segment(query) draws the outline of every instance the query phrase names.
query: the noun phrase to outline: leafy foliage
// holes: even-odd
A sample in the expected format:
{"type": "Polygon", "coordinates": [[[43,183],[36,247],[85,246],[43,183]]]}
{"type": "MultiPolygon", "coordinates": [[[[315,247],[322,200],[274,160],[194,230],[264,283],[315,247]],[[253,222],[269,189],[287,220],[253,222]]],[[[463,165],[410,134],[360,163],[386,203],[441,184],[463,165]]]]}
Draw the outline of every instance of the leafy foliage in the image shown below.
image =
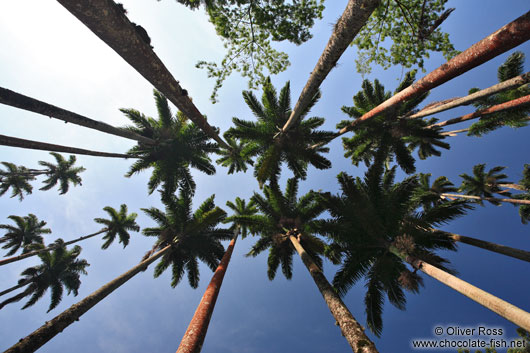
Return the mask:
{"type": "MultiPolygon", "coordinates": [[[[482,136],[501,127],[506,125],[515,128],[523,127],[528,125],[528,116],[530,113],[530,108],[527,106],[509,110],[505,112],[501,112],[488,115],[481,118],[470,126],[468,135],[473,136],[482,136]]],[[[510,101],[530,94],[530,86],[527,84],[522,86],[495,94],[484,98],[473,103],[474,106],[481,110],[492,106],[510,101]]],[[[525,57],[524,53],[517,51],[510,55],[502,65],[498,69],[498,81],[503,82],[520,75],[524,73],[524,63],[525,57]]],[[[469,94],[476,92],[480,88],[472,88],[469,92],[469,94]]]]}
{"type": "Polygon", "coordinates": [[[373,13],[366,24],[351,43],[359,48],[358,59],[356,59],[357,71],[363,74],[369,74],[371,70],[371,64],[374,62],[386,69],[394,65],[400,65],[409,68],[415,65],[423,69],[424,59],[430,57],[430,52],[441,52],[447,60],[458,54],[450,42],[448,34],[441,31],[439,27],[454,9],[444,9],[448,0],[383,0],[373,13]],[[392,43],[389,49],[383,44],[388,38],[392,43]]]}
{"type": "Polygon", "coordinates": [[[33,214],[28,214],[28,216],[23,216],[23,217],[12,215],[8,216],[8,218],[15,222],[16,226],[5,224],[0,224],[0,229],[5,229],[6,233],[0,239],[0,243],[7,243],[1,248],[6,249],[11,248],[6,256],[10,256],[14,254],[22,247],[22,254],[32,250],[28,247],[33,244],[43,244],[43,239],[42,234],[50,234],[52,230],[43,227],[47,224],[45,221],[39,221],[37,217],[33,214]]]}
{"type": "Polygon", "coordinates": [[[191,288],[197,288],[199,281],[198,259],[204,262],[212,271],[216,269],[224,253],[224,249],[221,243],[222,240],[229,240],[232,236],[232,231],[228,229],[217,228],[218,224],[225,218],[226,213],[214,204],[214,195],[205,200],[197,210],[192,214],[191,207],[192,200],[191,195],[187,190],[180,190],[179,197],[173,196],[164,200],[165,212],[153,207],[142,210],[157,223],[158,227],[146,228],[142,231],[144,235],[157,237],[156,242],[148,256],[156,250],[160,250],[171,244],[171,250],[164,254],[155,269],[154,276],[159,277],[168,267],[172,265],[172,279],[171,286],[175,287],[181,280],[186,271],[191,288]]]}
{"type": "MultiPolygon", "coordinates": [[[[523,177],[519,183],[524,190],[522,194],[514,195],[513,198],[515,199],[530,200],[530,164],[525,164],[523,172],[523,177]]],[[[521,218],[521,222],[524,224],[528,224],[530,221],[530,205],[519,205],[519,214],[521,218]]]]}
{"type": "Polygon", "coordinates": [[[129,231],[134,231],[138,232],[140,228],[136,222],[137,213],[127,214],[128,210],[126,204],[121,204],[119,212],[109,206],[104,207],[104,209],[109,215],[111,219],[95,218],[94,221],[98,223],[105,225],[106,233],[103,237],[104,242],[101,249],[107,249],[113,242],[117,235],[121,244],[122,242],[124,249],[129,243],[130,236],[129,231]]]}
{"type": "Polygon", "coordinates": [[[227,201],[226,204],[230,209],[234,211],[233,215],[225,218],[223,223],[228,223],[233,222],[231,229],[239,229],[241,236],[244,240],[248,233],[248,227],[244,224],[237,221],[237,217],[242,216],[250,216],[255,215],[258,211],[254,200],[251,199],[247,204],[245,200],[238,197],[235,198],[235,205],[232,201],[227,201]]]}
{"type": "Polygon", "coordinates": [[[50,189],[59,183],[59,190],[61,195],[66,193],[69,189],[69,185],[71,182],[74,186],[81,185],[82,180],[77,174],[86,170],[84,167],[73,167],[76,161],[76,157],[74,155],[70,155],[69,159],[65,160],[60,154],[53,152],[49,152],[56,160],[57,164],[55,165],[49,162],[43,161],[39,161],[39,164],[47,168],[45,173],[48,177],[44,182],[44,186],[39,189],[42,190],[48,190],[50,189]]]}
{"type": "Polygon", "coordinates": [[[18,196],[20,201],[22,201],[24,197],[24,193],[28,194],[27,195],[32,193],[33,188],[29,182],[36,179],[34,175],[30,174],[29,170],[23,166],[16,166],[15,164],[7,162],[1,162],[7,170],[0,170],[0,196],[4,195],[11,187],[12,189],[11,197],[18,196]]]}
{"type": "MultiPolygon", "coordinates": [[[[510,182],[506,181],[507,175],[501,172],[506,168],[499,166],[490,169],[486,174],[485,169],[485,164],[478,164],[473,167],[473,176],[464,173],[459,175],[463,180],[459,189],[466,194],[482,197],[494,197],[494,193],[501,193],[506,196],[510,196],[510,194],[501,189],[498,184],[510,182]]],[[[495,205],[499,205],[500,203],[496,201],[488,201],[495,205]]],[[[478,203],[481,203],[480,199],[478,203]]]]}
{"type": "Polygon", "coordinates": [[[333,133],[316,129],[324,123],[324,119],[316,117],[304,118],[320,97],[320,93],[316,94],[306,109],[302,112],[301,117],[285,134],[280,131],[291,114],[290,101],[290,87],[289,82],[283,87],[278,98],[276,91],[269,78],[263,88],[262,102],[261,104],[251,91],[244,91],[243,96],[247,104],[257,118],[257,122],[249,121],[233,118],[235,126],[229,129],[225,135],[229,137],[238,139],[246,144],[244,155],[246,159],[258,156],[255,165],[254,175],[261,185],[268,180],[274,180],[280,175],[280,166],[284,161],[297,178],[306,179],[308,163],[319,169],[326,169],[331,167],[331,162],[320,154],[328,152],[329,148],[320,146],[312,147],[317,144],[325,144],[332,138],[333,133]]]}

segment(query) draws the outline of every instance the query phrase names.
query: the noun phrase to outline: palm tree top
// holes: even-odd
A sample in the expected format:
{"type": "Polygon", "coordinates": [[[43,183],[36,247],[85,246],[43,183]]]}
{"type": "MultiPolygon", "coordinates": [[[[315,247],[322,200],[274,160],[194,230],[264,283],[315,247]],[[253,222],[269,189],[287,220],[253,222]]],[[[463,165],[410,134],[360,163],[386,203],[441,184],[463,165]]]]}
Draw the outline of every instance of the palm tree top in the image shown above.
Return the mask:
{"type": "Polygon", "coordinates": [[[121,244],[122,242],[124,249],[129,243],[130,236],[129,231],[139,232],[140,228],[136,222],[137,213],[127,214],[128,210],[126,204],[121,204],[119,212],[109,206],[104,207],[104,211],[108,213],[111,219],[95,218],[94,221],[98,223],[105,225],[106,233],[103,237],[105,241],[102,246],[102,249],[107,249],[114,241],[117,235],[121,244]]]}
{"type": "Polygon", "coordinates": [[[229,216],[224,219],[223,223],[228,223],[232,222],[231,229],[239,228],[241,235],[243,239],[247,236],[248,231],[248,227],[244,224],[240,224],[237,220],[237,216],[250,216],[255,215],[258,211],[255,201],[252,199],[246,204],[246,200],[236,197],[235,202],[229,201],[226,202],[226,206],[230,208],[234,213],[232,216],[229,216]]]}
{"type": "MultiPolygon", "coordinates": [[[[486,164],[478,164],[473,167],[473,175],[471,176],[465,173],[459,175],[463,180],[459,190],[465,194],[483,197],[493,197],[493,194],[501,192],[502,190],[499,186],[499,184],[506,183],[510,183],[510,181],[505,180],[508,176],[502,172],[506,167],[499,166],[493,167],[489,171],[485,171],[486,164]]],[[[510,195],[509,193],[503,192],[503,195],[510,195]]],[[[496,204],[498,203],[492,202],[496,204]]]]}
{"type": "Polygon", "coordinates": [[[11,197],[18,196],[20,201],[22,201],[24,197],[24,193],[28,194],[32,193],[33,188],[29,182],[36,179],[35,176],[31,175],[26,167],[22,166],[18,166],[12,163],[6,162],[1,162],[7,170],[0,170],[0,196],[4,195],[11,187],[12,189],[11,197]]]}
{"type": "Polygon", "coordinates": [[[11,249],[5,256],[10,256],[14,254],[22,247],[23,253],[30,251],[29,246],[32,244],[43,244],[43,239],[42,234],[48,234],[52,231],[48,228],[44,228],[47,223],[44,221],[39,221],[37,217],[33,214],[28,214],[28,216],[22,216],[11,215],[7,217],[15,223],[15,226],[8,224],[0,224],[0,229],[5,229],[6,233],[0,239],[0,243],[7,243],[1,248],[6,249],[11,249]]]}
{"type": "Polygon", "coordinates": [[[70,155],[69,159],[67,160],[58,153],[54,152],[49,152],[56,160],[57,164],[44,161],[39,161],[39,164],[47,168],[46,174],[48,177],[44,182],[44,186],[39,189],[42,190],[48,190],[50,189],[59,183],[60,195],[65,194],[69,189],[69,185],[71,182],[74,186],[78,185],[82,185],[82,179],[78,174],[86,170],[84,167],[73,167],[76,161],[76,157],[74,155],[70,155]]]}

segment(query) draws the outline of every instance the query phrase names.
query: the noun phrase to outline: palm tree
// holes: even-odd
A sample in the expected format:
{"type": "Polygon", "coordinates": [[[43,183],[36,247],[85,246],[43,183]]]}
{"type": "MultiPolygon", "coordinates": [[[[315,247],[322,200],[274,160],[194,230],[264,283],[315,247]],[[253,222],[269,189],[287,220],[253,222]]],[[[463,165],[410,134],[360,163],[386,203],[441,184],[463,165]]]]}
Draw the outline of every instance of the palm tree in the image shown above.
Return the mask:
{"type": "MultiPolygon", "coordinates": [[[[393,160],[394,155],[399,166],[407,173],[415,172],[414,160],[411,151],[417,148],[419,157],[424,159],[432,155],[440,156],[441,152],[436,147],[449,149],[450,145],[442,141],[445,137],[440,134],[441,128],[426,128],[433,123],[432,119],[428,121],[421,119],[409,119],[405,117],[413,113],[418,105],[427,97],[428,91],[412,99],[389,111],[361,125],[355,129],[355,135],[350,138],[343,138],[343,143],[345,150],[345,157],[350,157],[356,167],[360,161],[364,161],[366,165],[370,164],[379,149],[387,155],[388,160],[393,160]]],[[[376,79],[373,84],[368,80],[363,80],[362,89],[353,98],[354,106],[350,107],[343,106],[342,111],[354,119],[358,119],[391,97],[391,92],[385,92],[384,86],[376,79]]],[[[405,78],[396,89],[396,94],[408,87],[415,81],[415,70],[407,73],[405,78]]],[[[344,120],[338,124],[337,129],[351,125],[351,120],[344,120]]]]}
{"type": "Polygon", "coordinates": [[[56,158],[57,165],[44,161],[39,161],[39,164],[47,168],[43,173],[48,177],[44,182],[44,186],[39,189],[42,190],[48,190],[59,183],[60,195],[64,194],[68,191],[70,182],[74,185],[81,185],[81,179],[77,174],[86,170],[84,167],[73,167],[76,161],[76,157],[71,154],[67,162],[60,154],[53,152],[49,153],[56,158]]]}
{"type": "Polygon", "coordinates": [[[107,233],[103,237],[104,242],[101,249],[107,249],[113,242],[117,235],[124,248],[128,245],[130,236],[129,231],[134,231],[138,232],[140,229],[135,220],[138,215],[135,213],[127,214],[127,206],[122,204],[119,212],[109,206],[104,207],[104,210],[110,215],[110,219],[96,218],[94,219],[97,223],[104,224],[105,228],[91,234],[83,236],[73,240],[58,244],[55,244],[47,247],[34,250],[24,253],[21,255],[5,259],[0,261],[0,266],[13,262],[37,255],[40,253],[53,250],[60,246],[65,246],[76,243],[80,241],[88,239],[100,234],[107,233]]]}
{"type": "Polygon", "coordinates": [[[227,201],[226,205],[234,211],[234,216],[225,218],[224,223],[233,222],[230,229],[234,231],[234,235],[228,246],[226,251],[209,284],[201,300],[177,350],[177,353],[200,352],[203,343],[206,335],[210,319],[211,319],[217,298],[221,288],[224,276],[228,267],[230,260],[237,238],[240,233],[244,239],[247,234],[247,227],[238,223],[234,218],[242,215],[252,215],[258,212],[252,199],[248,204],[243,200],[237,197],[234,203],[227,201]]]}
{"type": "Polygon", "coordinates": [[[188,273],[188,278],[192,287],[196,287],[198,283],[198,275],[197,258],[201,259],[213,270],[218,266],[219,260],[223,255],[224,251],[220,241],[231,238],[231,230],[215,228],[226,215],[224,211],[214,205],[213,196],[208,199],[191,215],[191,195],[181,189],[179,198],[175,197],[166,200],[166,213],[154,208],[143,210],[160,225],[155,228],[145,228],[142,234],[158,237],[153,249],[155,253],[149,252],[147,257],[128,271],[117,277],[69,308],[11,347],[5,352],[33,352],[50,340],[111,293],[137,274],[146,270],[149,265],[162,257],[155,270],[155,277],[159,276],[163,271],[173,264],[173,287],[179,282],[186,269],[188,273]]]}
{"type": "Polygon", "coordinates": [[[77,296],[79,287],[81,283],[80,279],[80,274],[87,274],[85,268],[90,265],[85,260],[77,259],[81,251],[81,247],[76,246],[70,251],[60,245],[51,252],[46,252],[39,254],[42,264],[28,268],[20,274],[24,277],[19,281],[19,285],[12,288],[17,288],[23,285],[27,285],[26,289],[22,292],[0,303],[0,310],[9,303],[16,302],[26,297],[31,296],[26,304],[21,309],[25,309],[35,304],[45,293],[49,287],[51,290],[51,301],[48,312],[55,308],[60,303],[65,287],[69,293],[73,292],[74,296],[77,296]]]}
{"type": "Polygon", "coordinates": [[[282,133],[281,128],[288,118],[291,112],[290,105],[290,86],[289,82],[281,89],[279,99],[269,77],[263,87],[262,105],[251,91],[242,91],[245,101],[258,120],[255,122],[232,118],[235,125],[226,132],[226,136],[240,140],[248,145],[245,150],[247,159],[257,156],[254,174],[260,185],[269,180],[274,180],[279,176],[281,163],[286,162],[288,167],[297,178],[306,179],[308,163],[319,169],[327,169],[331,167],[331,162],[320,154],[328,152],[330,148],[324,147],[310,148],[315,144],[325,144],[332,136],[332,132],[315,130],[324,123],[324,118],[314,117],[303,120],[320,97],[319,91],[314,95],[309,105],[303,110],[299,120],[291,126],[288,131],[282,133]]]}
{"type": "MultiPolygon", "coordinates": [[[[459,190],[467,195],[472,195],[481,197],[492,198],[494,194],[501,194],[511,196],[511,194],[506,192],[506,190],[501,190],[499,186],[503,184],[508,184],[511,182],[504,180],[508,176],[501,172],[506,168],[499,166],[491,168],[488,172],[485,172],[485,164],[478,164],[473,167],[473,177],[465,173],[459,175],[463,180],[459,190]]],[[[495,205],[499,205],[499,203],[494,201],[489,201],[495,205]]]]}
{"type": "Polygon", "coordinates": [[[0,224],[0,229],[5,229],[7,232],[0,239],[0,243],[7,243],[1,248],[6,249],[12,248],[5,256],[10,256],[14,254],[22,247],[22,252],[25,253],[29,251],[29,246],[32,244],[43,244],[43,239],[42,234],[48,234],[52,231],[48,228],[44,228],[46,221],[39,221],[37,217],[33,214],[28,214],[28,216],[23,216],[23,217],[12,215],[8,216],[8,218],[15,222],[16,226],[5,224],[0,224]]]}
{"type": "Polygon", "coordinates": [[[317,202],[317,195],[311,192],[297,199],[298,185],[298,179],[288,179],[286,190],[284,194],[280,191],[278,184],[274,182],[263,188],[264,196],[254,193],[253,199],[261,214],[257,215],[248,215],[234,216],[235,220],[242,224],[247,225],[252,234],[259,234],[260,238],[252,247],[247,256],[255,256],[269,248],[267,275],[270,280],[274,279],[279,266],[287,279],[292,277],[292,256],[297,251],[326,302],[332,314],[340,327],[343,334],[352,348],[356,352],[377,352],[374,345],[364,333],[363,329],[351,314],[345,305],[326,279],[322,271],[322,260],[319,255],[325,251],[326,244],[314,235],[315,218],[319,216],[325,209],[322,203],[317,202]]]}
{"type": "Polygon", "coordinates": [[[154,96],[158,112],[158,120],[146,116],[134,109],[120,109],[132,121],[135,126],[127,126],[126,129],[154,140],[155,144],[148,145],[140,144],[135,146],[128,151],[128,155],[138,158],[125,176],[129,177],[143,170],[153,167],[154,169],[148,184],[148,190],[150,194],[162,183],[163,197],[170,197],[179,187],[194,191],[195,185],[189,169],[190,166],[209,175],[215,174],[215,168],[207,154],[217,151],[217,145],[209,141],[209,137],[194,124],[188,122],[177,115],[173,116],[166,98],[159,92],[155,90],[154,96]]]}
{"type": "Polygon", "coordinates": [[[20,201],[22,201],[24,197],[24,191],[27,195],[32,193],[33,186],[28,182],[36,179],[25,166],[16,166],[15,164],[7,162],[0,162],[5,166],[6,170],[0,170],[0,196],[4,195],[10,187],[12,190],[11,197],[18,196],[20,201]]]}

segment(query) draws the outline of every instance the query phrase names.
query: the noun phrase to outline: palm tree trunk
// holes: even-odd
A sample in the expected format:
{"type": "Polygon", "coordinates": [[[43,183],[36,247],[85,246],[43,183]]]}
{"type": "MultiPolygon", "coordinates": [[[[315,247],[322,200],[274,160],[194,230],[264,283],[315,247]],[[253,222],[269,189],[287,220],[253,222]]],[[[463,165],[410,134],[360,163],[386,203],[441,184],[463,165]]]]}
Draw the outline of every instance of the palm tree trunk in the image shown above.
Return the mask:
{"type": "Polygon", "coordinates": [[[496,184],[500,187],[512,189],[520,191],[526,191],[525,188],[520,185],[511,183],[499,183],[501,184],[496,184]]]}
{"type": "Polygon", "coordinates": [[[466,132],[469,131],[469,128],[464,128],[466,129],[461,129],[449,131],[442,132],[440,135],[445,136],[456,137],[458,133],[466,132]]]}
{"type": "Polygon", "coordinates": [[[526,330],[530,330],[530,313],[527,312],[507,302],[448,273],[419,259],[409,256],[405,256],[392,247],[390,247],[391,252],[405,260],[415,268],[420,270],[426,274],[448,286],[471,299],[519,326],[526,330]]]}
{"type": "Polygon", "coordinates": [[[478,239],[457,234],[439,230],[435,230],[443,233],[449,238],[453,240],[494,252],[515,258],[525,261],[530,262],[530,252],[501,245],[478,239]]]}
{"type": "Polygon", "coordinates": [[[34,352],[75,321],[82,315],[127,281],[147,267],[171,249],[171,245],[168,246],[159,251],[149,258],[135,266],[120,276],[109,282],[85,298],[46,323],[38,329],[8,349],[3,353],[19,353],[34,352]]]}
{"type": "Polygon", "coordinates": [[[114,127],[103,122],[97,121],[46,103],[4,88],[0,87],[0,103],[41,114],[49,117],[59,119],[63,121],[86,127],[103,132],[133,140],[146,144],[154,144],[155,141],[137,134],[130,131],[114,127]]]}
{"type": "Polygon", "coordinates": [[[376,353],[377,351],[373,342],[368,338],[364,332],[364,328],[355,320],[351,313],[327,280],[319,267],[314,262],[301,245],[296,236],[290,234],[289,239],[300,256],[304,264],[308,270],[324,299],[333,316],[339,325],[343,335],[347,340],[353,351],[357,353],[376,353]]]}
{"type": "Polygon", "coordinates": [[[375,117],[395,107],[405,101],[418,96],[432,89],[509,50],[530,39],[530,12],[526,13],[480,41],[410,86],[395,95],[339,131],[338,136],[352,130],[355,126],[364,121],[375,117]]]}
{"type": "Polygon", "coordinates": [[[50,151],[75,154],[98,156],[102,157],[125,158],[135,158],[125,154],[111,153],[94,151],[71,147],[40,142],[36,141],[22,139],[3,135],[0,135],[0,145],[30,149],[50,151]]]}
{"type": "Polygon", "coordinates": [[[484,197],[470,195],[452,194],[446,193],[441,194],[442,197],[451,198],[459,198],[486,201],[501,202],[505,202],[509,203],[516,204],[530,205],[530,200],[525,200],[506,198],[484,197]]]}
{"type": "Polygon", "coordinates": [[[467,105],[479,99],[514,88],[515,88],[530,82],[530,72],[529,72],[500,83],[466,96],[452,100],[450,102],[433,107],[427,107],[414,114],[409,116],[408,118],[420,118],[444,111],[463,105],[467,105]]]}
{"type": "Polygon", "coordinates": [[[454,124],[473,119],[489,115],[494,113],[506,111],[513,109],[520,108],[530,104],[530,95],[528,95],[523,97],[509,101],[504,103],[498,104],[488,108],[476,111],[475,112],[458,117],[430,125],[426,128],[441,127],[454,124]]]}
{"type": "Polygon", "coordinates": [[[238,235],[238,230],[230,242],[225,253],[218,266],[200,302],[190,323],[178,348],[176,353],[198,353],[201,351],[208,327],[225,274],[230,261],[231,257],[238,235]]]}
{"type": "Polygon", "coordinates": [[[26,290],[12,297],[7,299],[4,301],[0,303],[0,310],[6,305],[11,303],[20,301],[22,299],[27,296],[32,292],[31,288],[27,288],[26,290]]]}
{"type": "Polygon", "coordinates": [[[330,72],[335,66],[341,56],[357,34],[367,21],[372,13],[380,3],[380,0],[349,0],[347,6],[342,15],[335,25],[334,30],[323,52],[311,74],[295,106],[290,115],[289,119],[283,127],[281,132],[285,133],[293,123],[297,121],[302,111],[304,111],[317,92],[320,86],[330,72]]]}
{"type": "MultiPolygon", "coordinates": [[[[5,265],[9,263],[15,262],[29,257],[37,255],[40,253],[53,250],[59,247],[56,245],[51,245],[49,247],[32,251],[22,254],[18,256],[11,257],[0,261],[0,266],[5,265]]],[[[66,242],[62,245],[66,246],[98,235],[107,231],[108,229],[105,228],[95,233],[80,237],[74,240],[66,242]]]]}
{"type": "Polygon", "coordinates": [[[229,145],[223,140],[189,98],[188,93],[171,74],[149,45],[135,29],[137,25],[131,23],[120,8],[113,1],[105,0],[94,0],[90,1],[78,0],[58,0],[58,2],[90,29],[96,35],[108,45],[168,99],[191,120],[209,136],[226,149],[230,149],[229,145]]]}
{"type": "Polygon", "coordinates": [[[0,296],[4,295],[15,290],[27,285],[28,284],[32,281],[31,280],[27,280],[17,285],[5,290],[1,292],[0,291],[0,296]]]}

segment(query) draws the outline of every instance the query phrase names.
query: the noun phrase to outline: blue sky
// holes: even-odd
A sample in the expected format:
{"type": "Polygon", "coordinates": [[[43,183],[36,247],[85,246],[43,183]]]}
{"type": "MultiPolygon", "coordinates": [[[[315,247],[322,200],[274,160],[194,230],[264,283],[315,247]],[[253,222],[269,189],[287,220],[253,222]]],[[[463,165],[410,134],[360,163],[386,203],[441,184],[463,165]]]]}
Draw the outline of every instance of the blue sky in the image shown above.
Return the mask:
{"type": "MultiPolygon", "coordinates": [[[[118,108],[135,108],[151,116],[157,116],[151,86],[116,54],[56,2],[3,0],[0,6],[0,86],[10,89],[115,126],[122,126],[128,123],[118,108]]],[[[238,241],[217,304],[203,349],[205,353],[244,352],[346,352],[350,350],[301,261],[295,258],[293,279],[287,282],[280,273],[272,283],[266,277],[266,254],[253,258],[243,257],[256,240],[251,237],[238,241]]],[[[208,269],[202,265],[200,287],[192,290],[185,279],[175,290],[170,287],[169,272],[154,280],[151,269],[136,276],[42,348],[40,352],[57,352],[74,347],[79,352],[168,352],[176,350],[211,275],[208,269]]],[[[213,105],[208,100],[214,82],[194,66],[198,60],[221,60],[224,48],[201,10],[192,12],[170,0],[160,1],[124,0],[131,20],[143,26],[149,32],[154,50],[212,123],[225,131],[231,124],[231,118],[253,119],[241,96],[247,82],[238,77],[230,77],[220,92],[220,103],[213,105]]],[[[148,171],[128,179],[123,177],[131,162],[97,157],[78,156],[78,163],[88,170],[82,174],[83,184],[61,197],[56,190],[41,192],[36,189],[23,202],[3,196],[0,200],[0,223],[8,223],[7,216],[33,213],[47,222],[53,233],[45,238],[50,243],[57,238],[72,239],[101,229],[92,218],[106,216],[101,208],[126,203],[137,214],[141,228],[154,225],[139,209],[153,206],[162,207],[156,195],[147,196],[148,171]]],[[[407,311],[399,311],[386,302],[384,310],[384,329],[381,338],[373,338],[380,352],[409,352],[411,338],[435,338],[434,326],[503,327],[506,339],[515,336],[515,326],[495,314],[423,274],[425,286],[418,295],[407,294],[407,311]]],[[[101,240],[93,239],[84,242],[81,256],[91,263],[77,297],[66,296],[56,309],[47,314],[48,295],[33,307],[21,311],[22,302],[6,306],[0,313],[0,349],[5,349],[105,283],[135,265],[152,244],[152,240],[135,233],[128,248],[115,244],[105,251],[100,250],[101,240]]],[[[460,183],[459,173],[471,173],[473,164],[504,165],[511,180],[519,181],[530,147],[527,128],[516,130],[505,128],[481,138],[461,136],[450,139],[452,149],[441,156],[417,162],[418,171],[447,176],[456,184],[460,183]]],[[[459,277],[529,312],[527,264],[462,244],[457,253],[442,253],[459,272],[459,277]]],[[[1,134],[109,152],[125,152],[134,142],[64,123],[6,106],[0,106],[1,134]]],[[[450,1],[448,6],[457,8],[443,25],[457,49],[463,50],[529,10],[527,1],[468,0],[464,2],[450,1]]],[[[516,207],[487,205],[446,226],[446,230],[530,251],[529,227],[521,224],[516,207]]],[[[323,20],[313,26],[314,38],[302,46],[280,45],[290,55],[291,67],[285,72],[271,79],[278,89],[290,80],[293,103],[298,96],[331,34],[333,24],[342,12],[347,1],[328,1],[323,20]]],[[[355,48],[349,48],[322,86],[322,98],[309,115],[326,117],[326,129],[334,130],[337,122],[345,118],[339,107],[352,104],[352,97],[360,88],[362,77],[354,71],[355,48]]],[[[212,194],[216,194],[216,203],[221,206],[238,196],[248,199],[258,187],[250,172],[227,176],[225,169],[218,167],[216,176],[195,175],[198,187],[194,201],[196,206],[212,194]]],[[[496,69],[508,56],[510,51],[432,91],[425,103],[466,94],[470,87],[489,87],[497,82],[496,69]]],[[[324,171],[309,170],[309,177],[300,185],[300,194],[312,189],[338,190],[335,176],[342,170],[354,175],[363,175],[365,168],[355,168],[343,155],[340,140],[331,144],[332,169],[324,171]]],[[[53,161],[46,152],[0,147],[0,159],[34,168],[39,160],[53,161]]],[[[2,289],[16,284],[20,271],[39,262],[36,258],[1,267],[0,279],[2,289]]],[[[364,325],[364,288],[362,280],[344,299],[354,316],[364,325]]],[[[378,78],[388,90],[394,90],[402,73],[400,66],[384,71],[375,66],[368,79],[378,78]]],[[[470,112],[470,106],[436,115],[442,120],[470,112]]],[[[428,72],[445,62],[439,54],[425,60],[428,72]]],[[[335,269],[328,261],[324,266],[328,279],[332,279],[335,269]]],[[[517,48],[530,57],[530,45],[524,44],[517,48]]],[[[283,181],[291,174],[284,170],[283,181]]]]}

